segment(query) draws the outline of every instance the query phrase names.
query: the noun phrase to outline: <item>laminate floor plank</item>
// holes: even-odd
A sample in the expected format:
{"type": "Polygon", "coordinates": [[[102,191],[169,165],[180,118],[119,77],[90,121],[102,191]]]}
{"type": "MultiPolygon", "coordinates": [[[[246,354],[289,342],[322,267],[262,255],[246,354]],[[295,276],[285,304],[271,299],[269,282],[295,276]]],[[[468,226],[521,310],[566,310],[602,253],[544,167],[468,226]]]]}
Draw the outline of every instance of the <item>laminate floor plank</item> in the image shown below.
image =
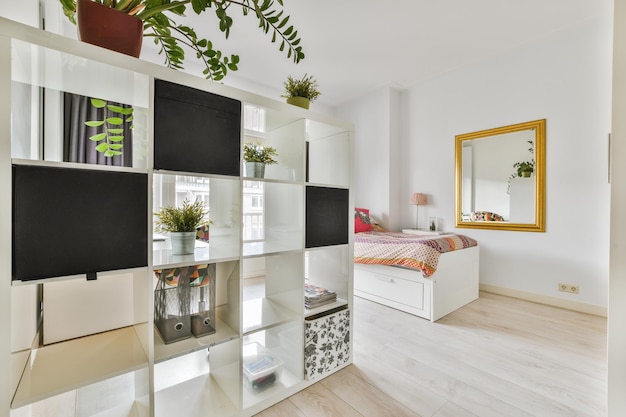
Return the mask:
{"type": "Polygon", "coordinates": [[[422,417],[417,413],[412,411],[391,397],[385,394],[380,390],[353,373],[347,372],[337,372],[322,380],[321,384],[341,398],[350,405],[362,415],[366,417],[422,417]]]}
{"type": "MultiPolygon", "coordinates": [[[[353,318],[354,328],[354,363],[288,399],[298,410],[297,417],[340,416],[502,417],[606,417],[606,318],[581,313],[488,293],[481,293],[479,299],[433,323],[394,309],[355,297],[353,318]]],[[[286,415],[278,409],[272,414],[274,407],[285,407],[279,404],[261,413],[262,417],[286,415]]]]}
{"type": "Polygon", "coordinates": [[[256,416],[261,417],[306,417],[306,415],[301,412],[290,399],[286,399],[274,405],[270,408],[256,415],[256,416]]]}
{"type": "MultiPolygon", "coordinates": [[[[422,416],[432,416],[442,408],[446,404],[447,400],[442,396],[438,395],[426,388],[420,385],[414,384],[411,379],[400,373],[396,372],[390,372],[390,368],[381,364],[375,360],[366,360],[358,360],[358,365],[350,365],[346,370],[360,377],[371,384],[377,387],[388,396],[405,405],[410,409],[422,416]]],[[[378,354],[388,354],[388,352],[379,352],[378,354]]]]}
{"type": "Polygon", "coordinates": [[[478,417],[478,416],[450,402],[446,402],[432,417],[478,417]]]}
{"type": "Polygon", "coordinates": [[[334,393],[326,388],[323,384],[317,383],[289,397],[290,401],[307,417],[361,417],[363,416],[347,403],[340,398],[334,393]]]}

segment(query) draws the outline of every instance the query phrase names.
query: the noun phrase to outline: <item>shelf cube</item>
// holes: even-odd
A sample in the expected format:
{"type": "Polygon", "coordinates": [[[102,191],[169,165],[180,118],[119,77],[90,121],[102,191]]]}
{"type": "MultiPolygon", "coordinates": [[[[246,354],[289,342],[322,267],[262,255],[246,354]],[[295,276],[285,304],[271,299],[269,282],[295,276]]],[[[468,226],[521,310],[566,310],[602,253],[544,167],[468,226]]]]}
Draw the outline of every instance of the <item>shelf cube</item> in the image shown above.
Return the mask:
{"type": "Polygon", "coordinates": [[[158,280],[155,292],[154,322],[163,340],[167,344],[189,338],[192,334],[197,337],[215,333],[215,286],[216,268],[215,264],[203,264],[154,271],[158,280]]]}

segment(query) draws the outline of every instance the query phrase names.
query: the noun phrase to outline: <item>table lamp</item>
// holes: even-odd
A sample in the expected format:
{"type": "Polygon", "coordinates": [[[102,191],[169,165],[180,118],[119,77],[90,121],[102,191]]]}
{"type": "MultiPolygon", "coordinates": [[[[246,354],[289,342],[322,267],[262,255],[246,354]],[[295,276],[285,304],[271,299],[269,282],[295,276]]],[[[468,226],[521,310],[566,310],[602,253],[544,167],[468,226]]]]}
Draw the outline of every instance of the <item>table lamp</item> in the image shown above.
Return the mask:
{"type": "Polygon", "coordinates": [[[419,230],[418,225],[419,204],[420,205],[425,205],[426,203],[426,195],[422,193],[413,193],[411,196],[410,200],[410,204],[416,206],[416,229],[419,230]]]}

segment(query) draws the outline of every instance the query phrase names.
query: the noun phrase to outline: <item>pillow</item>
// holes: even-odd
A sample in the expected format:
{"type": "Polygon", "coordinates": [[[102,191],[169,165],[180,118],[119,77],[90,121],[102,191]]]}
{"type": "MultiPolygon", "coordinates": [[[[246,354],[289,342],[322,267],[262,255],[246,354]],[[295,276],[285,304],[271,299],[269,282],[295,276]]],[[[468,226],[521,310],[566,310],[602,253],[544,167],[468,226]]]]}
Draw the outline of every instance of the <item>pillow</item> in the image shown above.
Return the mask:
{"type": "Polygon", "coordinates": [[[496,213],[485,211],[478,211],[470,213],[470,219],[473,221],[504,221],[504,218],[500,215],[496,213]]]}
{"type": "Polygon", "coordinates": [[[371,221],[369,215],[369,210],[361,208],[355,208],[354,216],[355,218],[354,233],[363,232],[371,231],[372,229],[371,221]]]}

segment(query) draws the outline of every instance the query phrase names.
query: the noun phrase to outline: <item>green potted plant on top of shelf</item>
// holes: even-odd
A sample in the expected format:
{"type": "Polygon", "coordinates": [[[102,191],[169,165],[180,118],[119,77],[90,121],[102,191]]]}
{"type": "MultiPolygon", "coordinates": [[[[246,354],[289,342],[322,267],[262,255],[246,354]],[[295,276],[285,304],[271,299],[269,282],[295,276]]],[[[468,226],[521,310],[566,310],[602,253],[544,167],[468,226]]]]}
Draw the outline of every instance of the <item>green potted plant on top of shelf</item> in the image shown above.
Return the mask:
{"type": "Polygon", "coordinates": [[[259,27],[266,34],[271,32],[271,43],[280,42],[280,51],[287,50],[287,57],[298,63],[304,56],[297,30],[289,22],[290,16],[284,15],[283,0],[276,0],[279,6],[274,8],[274,0],[131,0],[60,0],[65,16],[73,23],[78,23],[79,35],[81,40],[136,57],[140,54],[142,37],[150,37],[159,48],[159,54],[165,54],[165,63],[169,68],[182,69],[185,56],[185,48],[189,48],[204,66],[203,73],[207,79],[222,80],[229,70],[234,71],[238,69],[239,55],[223,56],[222,52],[214,47],[210,40],[198,36],[194,28],[176,22],[173,17],[183,17],[189,4],[198,16],[210,9],[214,10],[219,22],[219,29],[228,38],[234,20],[228,13],[230,6],[239,6],[244,16],[250,14],[257,18],[259,27]]]}
{"type": "Polygon", "coordinates": [[[246,166],[246,175],[251,177],[260,178],[264,178],[265,166],[268,165],[277,164],[277,162],[274,158],[277,154],[277,150],[273,147],[264,145],[258,142],[249,142],[244,143],[243,156],[246,166]]]}
{"type": "Polygon", "coordinates": [[[186,198],[181,207],[176,207],[172,206],[162,207],[159,211],[155,213],[157,230],[164,232],[169,232],[172,246],[172,253],[175,255],[193,254],[195,249],[196,229],[202,225],[206,225],[212,223],[206,219],[207,211],[202,201],[196,201],[192,203],[186,198]]]}
{"type": "Polygon", "coordinates": [[[287,99],[287,103],[308,109],[311,101],[314,101],[321,94],[318,89],[318,84],[314,77],[305,74],[303,78],[298,80],[288,76],[287,80],[284,82],[285,92],[282,97],[287,99]]]}

